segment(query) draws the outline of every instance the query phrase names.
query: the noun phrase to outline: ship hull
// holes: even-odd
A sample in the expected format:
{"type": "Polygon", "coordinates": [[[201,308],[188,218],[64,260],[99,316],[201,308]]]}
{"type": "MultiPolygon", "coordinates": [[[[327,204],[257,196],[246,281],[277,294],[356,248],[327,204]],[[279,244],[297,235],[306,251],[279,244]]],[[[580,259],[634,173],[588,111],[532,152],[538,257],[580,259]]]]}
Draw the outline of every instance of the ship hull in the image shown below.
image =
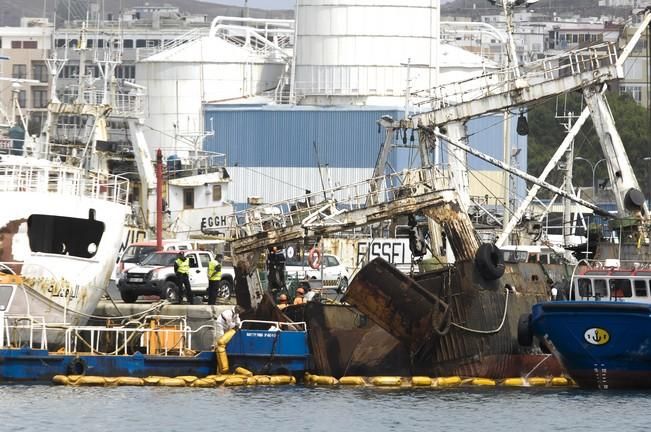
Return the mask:
{"type": "MultiPolygon", "coordinates": [[[[101,175],[80,168],[30,157],[4,156],[0,162],[0,202],[5,204],[0,215],[0,263],[3,274],[19,274],[21,288],[9,305],[5,305],[5,314],[22,315],[43,319],[47,322],[83,325],[94,311],[108,284],[118,252],[129,207],[126,203],[129,182],[117,176],[101,175]]],[[[59,337],[53,337],[49,343],[63,342],[59,337]]]]}
{"type": "MultiPolygon", "coordinates": [[[[505,274],[498,281],[484,281],[471,263],[462,263],[453,268],[424,273],[411,280],[392,271],[385,262],[375,273],[367,266],[364,274],[358,274],[349,287],[346,299],[356,307],[322,304],[308,305],[305,310],[317,373],[340,375],[420,374],[434,376],[475,376],[499,379],[512,377],[560,375],[564,372],[558,361],[539,347],[527,348],[519,346],[517,339],[519,315],[529,312],[533,304],[549,299],[548,278],[560,278],[567,269],[554,265],[544,269],[538,264],[508,264],[505,274]],[[434,312],[428,316],[423,312],[416,316],[410,307],[400,311],[400,301],[395,300],[382,302],[377,299],[389,299],[392,289],[409,297],[416,291],[405,288],[415,282],[423,299],[430,299],[434,312]],[[358,284],[365,285],[363,295],[355,294],[358,284]],[[423,325],[429,318],[431,326],[427,328],[423,325]]],[[[403,305],[415,303],[417,298],[404,298],[403,305]]]]}
{"type": "Polygon", "coordinates": [[[651,329],[650,325],[651,306],[647,304],[610,301],[571,301],[569,302],[550,302],[535,305],[532,309],[531,320],[531,329],[534,335],[543,340],[560,360],[570,375],[580,387],[600,389],[628,389],[651,388],[651,329]]]}

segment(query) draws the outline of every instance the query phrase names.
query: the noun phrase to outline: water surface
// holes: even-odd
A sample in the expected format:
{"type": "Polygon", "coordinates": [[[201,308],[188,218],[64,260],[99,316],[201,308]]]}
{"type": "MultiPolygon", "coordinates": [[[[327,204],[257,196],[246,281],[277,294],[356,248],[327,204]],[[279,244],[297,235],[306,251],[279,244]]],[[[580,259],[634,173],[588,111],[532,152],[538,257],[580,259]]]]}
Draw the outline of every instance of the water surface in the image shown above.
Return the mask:
{"type": "Polygon", "coordinates": [[[0,431],[53,431],[66,430],[78,432],[107,431],[174,431],[194,432],[205,431],[338,431],[344,432],[419,431],[626,431],[647,430],[651,411],[646,392],[602,392],[573,389],[534,388],[528,389],[435,389],[309,388],[296,386],[198,389],[194,388],[131,387],[80,387],[7,385],[0,387],[0,431]]]}

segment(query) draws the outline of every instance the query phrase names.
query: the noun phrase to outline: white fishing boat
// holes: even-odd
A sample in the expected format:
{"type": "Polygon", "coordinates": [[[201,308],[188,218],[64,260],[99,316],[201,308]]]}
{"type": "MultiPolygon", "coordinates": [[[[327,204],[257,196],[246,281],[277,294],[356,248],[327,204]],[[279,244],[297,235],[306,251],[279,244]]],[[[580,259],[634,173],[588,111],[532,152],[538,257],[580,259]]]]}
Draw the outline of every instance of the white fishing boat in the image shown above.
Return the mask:
{"type": "MultiPolygon", "coordinates": [[[[38,138],[14,139],[12,146],[0,155],[0,201],[3,209],[0,213],[0,260],[2,273],[14,273],[19,276],[0,285],[0,295],[14,297],[7,314],[38,317],[48,324],[83,325],[94,311],[107,286],[122,239],[126,218],[132,210],[128,204],[129,182],[125,177],[110,174],[96,146],[105,139],[107,118],[112,109],[107,93],[97,102],[88,100],[81,85],[74,101],[60,101],[52,85],[46,125],[38,138]],[[79,135],[79,140],[84,143],[82,147],[50,139],[66,118],[74,118],[83,134],[79,135]]],[[[54,59],[47,61],[54,82],[65,61],[54,59]]],[[[19,110],[16,89],[13,107],[19,110]]],[[[9,126],[17,128],[14,118],[9,120],[9,126]]],[[[55,344],[61,340],[53,337],[50,342],[55,344]]]]}

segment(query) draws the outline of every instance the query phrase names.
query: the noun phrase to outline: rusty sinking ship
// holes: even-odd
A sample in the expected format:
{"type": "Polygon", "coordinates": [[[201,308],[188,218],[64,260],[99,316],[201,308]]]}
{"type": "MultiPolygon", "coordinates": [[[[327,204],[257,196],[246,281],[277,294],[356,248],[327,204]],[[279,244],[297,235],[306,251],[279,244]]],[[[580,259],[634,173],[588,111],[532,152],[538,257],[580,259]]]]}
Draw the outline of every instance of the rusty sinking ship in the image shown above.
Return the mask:
{"type": "Polygon", "coordinates": [[[549,264],[509,261],[500,249],[509,241],[510,230],[519,224],[525,209],[541,187],[607,217],[613,217],[595,205],[545,181],[547,175],[564,156],[574,136],[588,117],[592,114],[605,155],[611,155],[611,182],[616,183],[621,213],[640,211],[639,188],[620,168],[626,162],[619,157],[621,144],[603,93],[606,81],[623,77],[622,62],[639,38],[640,32],[618,57],[616,46],[604,42],[523,66],[513,65],[481,77],[438,87],[427,93],[435,95],[424,102],[431,110],[403,120],[381,119],[378,123],[386,129],[387,137],[372,179],[269,205],[275,209],[251,208],[230,216],[238,304],[260,315],[280,315],[260,285],[255,266],[263,250],[311,235],[319,237],[408,215],[427,216],[432,232],[442,231],[454,256],[454,265],[441,265],[438,269],[409,276],[378,258],[361,269],[351,282],[342,304],[309,302],[294,319],[307,321],[316,373],[338,376],[349,375],[410,374],[479,376],[497,378],[560,373],[560,367],[550,354],[543,353],[540,347],[523,348],[516,342],[521,315],[529,312],[532,305],[550,298],[551,284],[570,279],[572,264],[549,264]],[[582,91],[587,106],[540,176],[536,178],[465,145],[465,121],[474,116],[521,106],[569,91],[582,91]],[[496,242],[482,243],[468,215],[467,170],[465,160],[467,152],[524,179],[534,186],[496,242]],[[397,173],[384,172],[391,139],[398,129],[405,136],[412,130],[418,137],[422,167],[397,173]],[[445,145],[457,155],[446,169],[431,163],[429,156],[437,145],[445,145]]]}

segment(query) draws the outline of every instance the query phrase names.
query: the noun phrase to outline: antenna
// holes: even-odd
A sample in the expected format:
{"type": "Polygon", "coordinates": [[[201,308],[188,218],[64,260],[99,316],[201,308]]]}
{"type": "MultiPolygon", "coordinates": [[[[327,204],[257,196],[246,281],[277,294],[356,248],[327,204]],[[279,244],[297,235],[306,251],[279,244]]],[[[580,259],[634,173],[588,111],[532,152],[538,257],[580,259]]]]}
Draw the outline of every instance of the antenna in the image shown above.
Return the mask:
{"type": "Polygon", "coordinates": [[[313,141],[313,145],[318,166],[321,184],[324,196],[324,199],[328,199],[326,194],[324,181],[323,176],[321,169],[321,166],[319,158],[318,150],[317,146],[316,141],[313,141]]]}

